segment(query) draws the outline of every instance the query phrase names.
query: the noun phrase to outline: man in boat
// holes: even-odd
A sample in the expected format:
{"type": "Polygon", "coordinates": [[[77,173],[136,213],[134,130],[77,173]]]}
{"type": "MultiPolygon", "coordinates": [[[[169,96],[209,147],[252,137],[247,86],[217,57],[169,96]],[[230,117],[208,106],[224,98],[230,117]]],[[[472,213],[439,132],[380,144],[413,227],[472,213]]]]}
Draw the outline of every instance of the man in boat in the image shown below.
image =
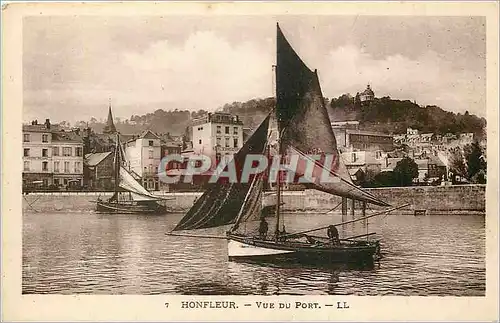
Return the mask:
{"type": "Polygon", "coordinates": [[[287,233],[285,227],[285,226],[283,223],[282,230],[283,231],[278,231],[278,240],[280,241],[284,241],[282,242],[286,241],[287,237],[286,238],[287,233]]]}
{"type": "Polygon", "coordinates": [[[261,217],[261,219],[259,227],[259,234],[260,238],[264,240],[266,237],[268,229],[268,224],[266,220],[265,221],[265,217],[261,217]]]}
{"type": "Polygon", "coordinates": [[[329,238],[334,245],[340,245],[340,243],[339,234],[337,229],[334,225],[330,225],[327,230],[327,234],[329,238]]]}

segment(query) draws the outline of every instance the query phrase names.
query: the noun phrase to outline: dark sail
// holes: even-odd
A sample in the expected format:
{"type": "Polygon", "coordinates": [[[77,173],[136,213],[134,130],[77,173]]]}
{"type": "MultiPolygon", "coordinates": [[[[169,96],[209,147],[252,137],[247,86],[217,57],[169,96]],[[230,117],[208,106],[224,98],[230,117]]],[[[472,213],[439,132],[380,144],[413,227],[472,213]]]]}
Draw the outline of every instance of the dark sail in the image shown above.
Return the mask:
{"type": "MultiPolygon", "coordinates": [[[[342,179],[334,183],[323,183],[319,185],[312,183],[307,186],[333,194],[384,206],[389,205],[356,187],[352,182],[345,166],[341,163],[337,145],[326,108],[317,73],[310,70],[299,57],[286,39],[278,25],[277,30],[277,49],[276,88],[277,100],[276,113],[278,120],[278,125],[281,135],[282,151],[290,153],[291,146],[304,154],[329,155],[333,157],[329,167],[333,173],[342,179]]],[[[297,175],[303,175],[298,168],[297,175]]]]}
{"type": "MultiPolygon", "coordinates": [[[[230,183],[220,180],[204,193],[176,226],[173,231],[201,229],[225,225],[233,223],[238,216],[251,185],[251,181],[244,183],[230,183]]],[[[270,114],[265,119],[243,146],[235,155],[233,160],[235,164],[238,178],[241,178],[242,165],[244,165],[245,157],[249,154],[263,154],[265,151],[267,139],[270,114]]]]}

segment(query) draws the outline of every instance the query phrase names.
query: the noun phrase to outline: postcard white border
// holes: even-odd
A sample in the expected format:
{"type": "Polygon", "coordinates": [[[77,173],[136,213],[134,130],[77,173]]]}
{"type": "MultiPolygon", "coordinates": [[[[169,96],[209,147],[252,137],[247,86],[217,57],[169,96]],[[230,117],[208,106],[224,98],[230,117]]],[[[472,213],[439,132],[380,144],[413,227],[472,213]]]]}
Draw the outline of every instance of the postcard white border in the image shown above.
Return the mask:
{"type": "Polygon", "coordinates": [[[305,2],[195,3],[191,2],[163,3],[33,3],[4,5],[2,13],[3,50],[2,83],[3,89],[2,130],[2,289],[3,320],[10,321],[108,320],[215,321],[299,320],[304,321],[340,320],[344,321],[401,320],[497,320],[498,310],[498,106],[498,3],[492,2],[408,2],[404,3],[362,2],[353,3],[305,2]],[[300,297],[284,296],[159,296],[100,296],[78,295],[67,296],[45,295],[21,295],[22,204],[21,187],[22,159],[21,133],[22,113],[22,17],[32,15],[43,16],[72,14],[125,16],[134,15],[293,15],[309,14],[320,15],[352,15],[485,16],[487,23],[487,93],[488,171],[486,229],[487,233],[486,246],[487,257],[486,266],[487,287],[485,297],[406,297],[304,296],[300,297]],[[325,307],[314,310],[258,310],[254,307],[243,307],[242,303],[263,300],[279,302],[302,300],[325,303],[344,300],[350,304],[350,310],[340,310],[325,307]],[[241,304],[237,310],[204,309],[194,310],[184,310],[180,308],[180,301],[195,300],[231,300],[241,304]],[[169,308],[165,307],[164,302],[169,302],[169,308]]]}

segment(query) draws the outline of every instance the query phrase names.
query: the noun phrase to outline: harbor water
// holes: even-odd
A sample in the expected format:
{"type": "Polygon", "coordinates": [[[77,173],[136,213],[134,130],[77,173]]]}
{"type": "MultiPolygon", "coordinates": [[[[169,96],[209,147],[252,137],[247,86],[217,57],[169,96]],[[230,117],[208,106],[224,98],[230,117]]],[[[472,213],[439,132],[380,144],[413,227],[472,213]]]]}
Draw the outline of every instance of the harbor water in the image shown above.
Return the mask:
{"type": "MultiPolygon", "coordinates": [[[[362,221],[346,225],[338,230],[343,237],[376,231],[376,238],[381,240],[383,258],[371,267],[308,267],[295,265],[279,266],[269,264],[229,262],[227,258],[227,241],[220,239],[166,236],[181,218],[182,213],[157,216],[123,215],[104,215],[91,212],[73,213],[56,212],[52,213],[24,212],[23,219],[22,294],[137,294],[242,295],[320,295],[324,294],[349,295],[454,296],[485,296],[485,217],[476,215],[441,215],[413,216],[394,213],[369,219],[368,229],[362,221]]],[[[287,214],[285,218],[286,230],[290,232],[341,222],[340,215],[322,214],[287,214]]],[[[202,232],[223,235],[225,227],[202,232]]]]}

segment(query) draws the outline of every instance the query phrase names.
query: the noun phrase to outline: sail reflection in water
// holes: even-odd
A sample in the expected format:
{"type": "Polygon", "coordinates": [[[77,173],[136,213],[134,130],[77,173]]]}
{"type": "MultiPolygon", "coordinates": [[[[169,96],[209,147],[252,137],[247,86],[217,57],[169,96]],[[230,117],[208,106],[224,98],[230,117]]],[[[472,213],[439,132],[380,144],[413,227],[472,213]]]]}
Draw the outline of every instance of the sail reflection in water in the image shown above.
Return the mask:
{"type": "MultiPolygon", "coordinates": [[[[42,293],[61,294],[139,294],[256,295],[315,295],[326,294],[359,295],[420,295],[481,296],[485,294],[485,219],[481,216],[432,216],[418,217],[395,214],[371,220],[369,227],[384,237],[383,259],[372,268],[343,266],[321,267],[296,266],[292,264],[276,266],[271,264],[228,262],[226,240],[165,236],[181,219],[182,213],[155,217],[127,215],[101,215],[93,213],[49,214],[26,212],[23,216],[23,257],[22,290],[24,294],[42,293]]],[[[340,215],[298,215],[288,214],[285,218],[290,229],[321,226],[340,219],[340,215]]],[[[354,223],[338,229],[342,237],[364,232],[363,223],[354,223]]],[[[206,230],[211,234],[223,235],[225,227],[206,230]]]]}

